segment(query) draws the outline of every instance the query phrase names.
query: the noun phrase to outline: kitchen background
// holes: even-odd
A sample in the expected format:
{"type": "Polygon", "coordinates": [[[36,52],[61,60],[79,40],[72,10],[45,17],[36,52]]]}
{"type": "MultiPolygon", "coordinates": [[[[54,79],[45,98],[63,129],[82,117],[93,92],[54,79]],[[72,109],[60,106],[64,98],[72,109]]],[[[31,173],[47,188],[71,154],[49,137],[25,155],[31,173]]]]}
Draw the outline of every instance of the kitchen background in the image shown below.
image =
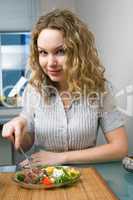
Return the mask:
{"type": "MultiPolygon", "coordinates": [[[[93,0],[22,0],[0,0],[0,94],[3,95],[2,88],[10,84],[14,85],[25,72],[30,40],[30,32],[35,22],[40,15],[55,8],[69,8],[78,14],[89,26],[94,34],[95,34],[97,47],[100,53],[101,59],[106,69],[106,75],[114,85],[117,102],[120,108],[127,116],[126,126],[129,138],[129,153],[133,152],[133,137],[132,133],[133,127],[133,77],[133,58],[132,54],[133,50],[133,13],[132,9],[133,5],[133,0],[99,0],[101,1],[93,0]]],[[[0,137],[0,164],[11,164],[12,160],[11,149],[11,144],[0,137]]],[[[98,138],[98,143],[103,143],[103,138],[101,132],[98,138]]],[[[6,95],[8,95],[10,89],[6,91],[6,95]]],[[[2,113],[2,109],[0,106],[0,112],[2,113]]]]}

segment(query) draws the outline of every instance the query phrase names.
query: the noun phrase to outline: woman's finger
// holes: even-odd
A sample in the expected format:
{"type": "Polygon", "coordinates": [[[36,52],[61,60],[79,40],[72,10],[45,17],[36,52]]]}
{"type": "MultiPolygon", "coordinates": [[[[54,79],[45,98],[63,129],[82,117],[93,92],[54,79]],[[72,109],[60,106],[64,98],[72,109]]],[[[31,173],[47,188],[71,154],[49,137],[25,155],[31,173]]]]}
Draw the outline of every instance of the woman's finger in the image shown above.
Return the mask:
{"type": "Polygon", "coordinates": [[[16,126],[15,129],[15,148],[18,150],[21,144],[21,140],[23,132],[22,128],[20,126],[16,126]]]}

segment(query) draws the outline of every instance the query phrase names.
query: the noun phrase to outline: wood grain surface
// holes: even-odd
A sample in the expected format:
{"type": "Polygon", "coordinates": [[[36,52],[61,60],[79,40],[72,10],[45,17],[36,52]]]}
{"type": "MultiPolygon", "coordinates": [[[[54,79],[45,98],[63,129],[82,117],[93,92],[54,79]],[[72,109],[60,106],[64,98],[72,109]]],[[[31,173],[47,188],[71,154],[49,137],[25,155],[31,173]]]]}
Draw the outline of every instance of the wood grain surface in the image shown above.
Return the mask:
{"type": "Polygon", "coordinates": [[[92,168],[80,168],[81,176],[80,180],[76,183],[70,186],[60,188],[50,189],[46,189],[34,190],[22,188],[19,186],[17,186],[12,180],[13,175],[14,177],[14,173],[0,173],[0,200],[29,200],[119,200],[111,190],[105,181],[102,177],[97,171],[96,169],[92,168]]]}

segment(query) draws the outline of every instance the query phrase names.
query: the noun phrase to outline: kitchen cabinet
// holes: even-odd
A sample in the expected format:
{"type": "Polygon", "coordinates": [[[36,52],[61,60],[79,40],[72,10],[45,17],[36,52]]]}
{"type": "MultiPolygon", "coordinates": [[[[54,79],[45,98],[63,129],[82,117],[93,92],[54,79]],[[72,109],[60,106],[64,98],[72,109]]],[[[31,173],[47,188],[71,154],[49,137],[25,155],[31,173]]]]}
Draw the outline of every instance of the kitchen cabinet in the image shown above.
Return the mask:
{"type": "Polygon", "coordinates": [[[63,1],[57,0],[0,0],[0,31],[30,31],[35,23],[39,16],[53,9],[58,8],[69,8],[72,10],[76,11],[76,1],[74,0],[61,0],[63,1]]]}
{"type": "Polygon", "coordinates": [[[2,139],[1,133],[2,129],[2,125],[0,125],[0,165],[3,165],[8,164],[6,165],[11,164],[12,164],[12,156],[11,147],[11,143],[7,140],[3,138],[2,139]]]}
{"type": "Polygon", "coordinates": [[[20,110],[19,108],[13,108],[15,109],[9,108],[1,108],[0,106],[0,165],[10,164],[14,163],[13,162],[14,157],[13,159],[14,154],[11,143],[7,140],[1,137],[3,136],[1,136],[2,128],[3,124],[10,120],[11,119],[19,114],[20,110]]]}
{"type": "Polygon", "coordinates": [[[38,15],[40,8],[40,0],[3,0],[5,1],[0,0],[0,31],[30,31],[38,15]]]}
{"type": "MultiPolygon", "coordinates": [[[[17,163],[24,159],[24,156],[18,152],[14,149],[12,144],[11,143],[11,142],[6,139],[3,138],[1,134],[2,130],[2,128],[3,124],[4,124],[8,121],[17,116],[18,116],[21,110],[21,108],[8,108],[0,107],[0,165],[9,165],[17,163]]],[[[34,146],[26,153],[30,155],[34,150],[34,146]]]]}

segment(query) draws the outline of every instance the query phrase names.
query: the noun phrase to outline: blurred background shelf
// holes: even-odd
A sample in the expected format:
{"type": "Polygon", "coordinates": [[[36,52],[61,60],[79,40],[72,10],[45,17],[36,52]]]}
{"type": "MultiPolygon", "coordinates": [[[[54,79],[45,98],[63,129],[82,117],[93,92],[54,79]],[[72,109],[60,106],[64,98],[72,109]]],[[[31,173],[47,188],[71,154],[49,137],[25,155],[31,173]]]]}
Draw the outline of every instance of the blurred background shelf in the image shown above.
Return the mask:
{"type": "Polygon", "coordinates": [[[7,108],[0,106],[0,125],[1,125],[12,119],[12,118],[16,116],[20,113],[21,109],[21,107],[9,108],[7,108]]]}

